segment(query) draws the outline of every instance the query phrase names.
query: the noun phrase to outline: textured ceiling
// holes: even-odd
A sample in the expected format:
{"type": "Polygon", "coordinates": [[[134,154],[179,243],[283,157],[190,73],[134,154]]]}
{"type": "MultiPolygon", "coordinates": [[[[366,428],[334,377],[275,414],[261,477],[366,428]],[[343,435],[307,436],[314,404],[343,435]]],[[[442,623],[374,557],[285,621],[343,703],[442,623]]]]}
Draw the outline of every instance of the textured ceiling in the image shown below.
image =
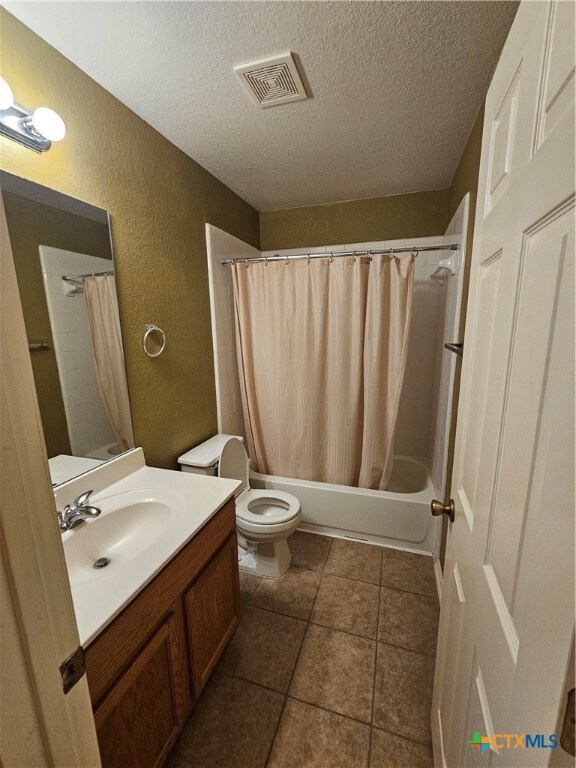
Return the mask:
{"type": "Polygon", "coordinates": [[[482,100],[518,4],[511,2],[462,1],[437,2],[3,2],[6,8],[165,136],[261,211],[321,203],[448,187],[482,100]],[[295,52],[312,99],[261,110],[251,102],[232,66],[289,51],[295,52]]]}

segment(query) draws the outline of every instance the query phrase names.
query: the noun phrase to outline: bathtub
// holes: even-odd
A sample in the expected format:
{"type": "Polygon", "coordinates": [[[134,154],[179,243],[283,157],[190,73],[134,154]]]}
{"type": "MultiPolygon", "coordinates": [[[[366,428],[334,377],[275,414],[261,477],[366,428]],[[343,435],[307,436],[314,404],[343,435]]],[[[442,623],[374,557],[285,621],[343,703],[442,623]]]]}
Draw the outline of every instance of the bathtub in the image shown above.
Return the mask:
{"type": "Polygon", "coordinates": [[[425,460],[399,456],[394,458],[393,470],[388,491],[379,491],[340,485],[301,480],[250,472],[250,483],[253,488],[265,488],[279,490],[291,493],[299,499],[302,509],[301,529],[370,542],[399,549],[432,554],[437,554],[441,527],[438,519],[431,516],[430,503],[434,496],[434,489],[425,460]]]}

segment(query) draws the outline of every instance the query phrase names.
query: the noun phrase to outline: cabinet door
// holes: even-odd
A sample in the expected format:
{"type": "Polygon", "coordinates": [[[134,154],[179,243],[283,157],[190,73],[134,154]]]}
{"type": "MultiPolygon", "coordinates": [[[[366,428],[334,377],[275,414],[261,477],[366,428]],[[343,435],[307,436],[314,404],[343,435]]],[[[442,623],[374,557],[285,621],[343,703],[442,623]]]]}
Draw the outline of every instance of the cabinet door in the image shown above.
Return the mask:
{"type": "Polygon", "coordinates": [[[169,616],[143,648],[96,709],[94,714],[103,768],[154,768],[162,764],[178,733],[178,723],[174,677],[178,674],[179,665],[175,663],[174,654],[179,646],[176,622],[173,616],[169,616]]]}
{"type": "Polygon", "coordinates": [[[232,534],[202,572],[185,595],[186,621],[189,639],[190,667],[195,698],[199,695],[238,623],[239,609],[239,579],[236,534],[232,534]]]}

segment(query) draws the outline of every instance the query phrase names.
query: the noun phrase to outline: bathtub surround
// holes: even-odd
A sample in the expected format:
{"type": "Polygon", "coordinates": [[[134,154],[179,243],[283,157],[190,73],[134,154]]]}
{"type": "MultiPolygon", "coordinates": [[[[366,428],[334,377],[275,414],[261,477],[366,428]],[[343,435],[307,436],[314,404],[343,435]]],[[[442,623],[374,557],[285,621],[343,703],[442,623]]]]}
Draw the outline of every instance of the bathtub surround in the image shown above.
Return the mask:
{"type": "Polygon", "coordinates": [[[369,259],[348,257],[282,262],[236,263],[232,266],[239,373],[248,448],[255,471],[307,480],[384,490],[392,472],[392,449],[408,346],[414,264],[414,256],[375,254],[369,259]]]}
{"type": "Polygon", "coordinates": [[[62,279],[63,274],[76,275],[86,273],[108,271],[114,268],[110,260],[41,245],[39,259],[41,264],[55,352],[62,395],[64,403],[71,453],[76,456],[87,456],[116,441],[98,389],[91,335],[85,298],[82,292],[65,296],[66,285],[62,279]]]}
{"type": "Polygon", "coordinates": [[[260,243],[263,250],[275,249],[290,249],[355,242],[427,237],[443,231],[446,226],[449,189],[402,194],[356,200],[350,200],[328,204],[260,212],[260,243]]]}
{"type": "Polygon", "coordinates": [[[0,12],[2,52],[1,57],[2,73],[24,104],[44,103],[55,108],[66,122],[67,136],[42,157],[10,141],[1,139],[3,169],[106,209],[111,215],[121,318],[136,444],[144,448],[149,465],[176,469],[176,459],[185,449],[217,432],[213,358],[210,323],[204,227],[207,220],[259,246],[259,213],[60,54],[2,8],[0,12]],[[158,323],[167,333],[167,347],[161,359],[151,361],[140,348],[146,322],[158,323]]]}
{"type": "Polygon", "coordinates": [[[469,204],[470,195],[466,194],[446,230],[446,237],[452,242],[458,242],[462,245],[459,250],[451,253],[449,260],[453,274],[439,285],[438,296],[438,317],[435,350],[434,379],[432,388],[431,421],[428,456],[429,464],[433,481],[440,499],[444,499],[448,492],[447,484],[448,454],[454,395],[454,384],[459,357],[445,348],[445,344],[461,340],[460,331],[460,323],[464,277],[466,266],[466,251],[469,204]]]}
{"type": "Polygon", "coordinates": [[[229,267],[221,264],[222,259],[235,258],[253,258],[259,256],[261,251],[216,227],[206,224],[206,241],[212,326],[212,338],[214,354],[218,433],[246,436],[242,408],[238,370],[233,302],[232,272],[229,267]]]}

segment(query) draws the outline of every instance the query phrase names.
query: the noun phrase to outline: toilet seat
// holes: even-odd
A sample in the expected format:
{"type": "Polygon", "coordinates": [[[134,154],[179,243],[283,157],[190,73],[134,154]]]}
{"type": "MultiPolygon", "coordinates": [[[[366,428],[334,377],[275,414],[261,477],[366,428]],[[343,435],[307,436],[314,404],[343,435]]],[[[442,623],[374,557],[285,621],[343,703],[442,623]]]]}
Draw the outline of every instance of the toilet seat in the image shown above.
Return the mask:
{"type": "Polygon", "coordinates": [[[237,525],[246,533],[261,533],[266,536],[288,530],[293,527],[300,514],[300,503],[296,497],[282,491],[263,489],[251,489],[249,483],[249,460],[243,445],[238,439],[232,438],[227,441],[222,450],[219,463],[219,476],[240,480],[241,484],[235,495],[237,525]]]}
{"type": "Polygon", "coordinates": [[[249,489],[241,493],[236,500],[236,514],[238,519],[244,523],[250,523],[265,526],[288,523],[300,514],[300,504],[296,497],[281,491],[262,489],[249,489]]]}

